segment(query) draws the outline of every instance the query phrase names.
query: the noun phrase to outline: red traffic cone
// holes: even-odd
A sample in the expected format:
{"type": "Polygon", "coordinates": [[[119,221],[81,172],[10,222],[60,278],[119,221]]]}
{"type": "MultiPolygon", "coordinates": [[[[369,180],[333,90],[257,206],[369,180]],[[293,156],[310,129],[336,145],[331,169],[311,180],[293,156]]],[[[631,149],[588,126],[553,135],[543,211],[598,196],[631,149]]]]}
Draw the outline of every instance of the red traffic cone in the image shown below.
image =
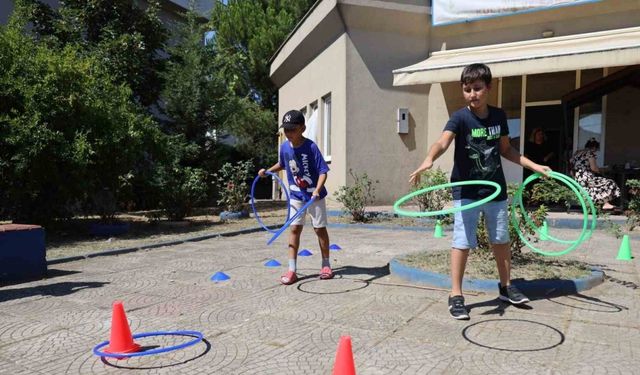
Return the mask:
{"type": "Polygon", "coordinates": [[[336,358],[333,371],[333,375],[355,375],[355,367],[352,350],[351,336],[341,336],[336,355],[336,358]]]}
{"type": "Polygon", "coordinates": [[[113,304],[113,308],[110,340],[109,345],[105,350],[105,352],[112,353],[132,353],[140,350],[140,345],[136,344],[133,339],[123,305],[121,301],[115,301],[113,304]]]}

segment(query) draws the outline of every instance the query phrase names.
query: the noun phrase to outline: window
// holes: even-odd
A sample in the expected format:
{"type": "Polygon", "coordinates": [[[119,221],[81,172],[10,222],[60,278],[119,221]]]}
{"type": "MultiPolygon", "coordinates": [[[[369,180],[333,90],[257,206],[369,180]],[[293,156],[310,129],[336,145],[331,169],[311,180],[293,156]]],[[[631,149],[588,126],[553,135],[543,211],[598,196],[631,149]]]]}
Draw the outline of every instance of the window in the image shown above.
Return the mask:
{"type": "Polygon", "coordinates": [[[214,42],[216,33],[215,31],[208,31],[204,33],[204,45],[206,46],[214,42]]]}
{"type": "Polygon", "coordinates": [[[329,95],[323,99],[323,153],[326,161],[331,161],[331,96],[329,95]]]}
{"type": "Polygon", "coordinates": [[[581,105],[579,108],[577,149],[583,148],[589,139],[594,138],[600,143],[600,150],[597,154],[597,164],[601,166],[604,164],[604,148],[603,135],[604,131],[602,113],[602,98],[598,98],[591,102],[581,105]]]}
{"type": "Polygon", "coordinates": [[[318,135],[317,131],[318,123],[318,109],[317,102],[315,102],[310,105],[310,112],[309,116],[305,116],[306,120],[306,129],[302,136],[309,139],[317,144],[317,139],[318,135]]]}

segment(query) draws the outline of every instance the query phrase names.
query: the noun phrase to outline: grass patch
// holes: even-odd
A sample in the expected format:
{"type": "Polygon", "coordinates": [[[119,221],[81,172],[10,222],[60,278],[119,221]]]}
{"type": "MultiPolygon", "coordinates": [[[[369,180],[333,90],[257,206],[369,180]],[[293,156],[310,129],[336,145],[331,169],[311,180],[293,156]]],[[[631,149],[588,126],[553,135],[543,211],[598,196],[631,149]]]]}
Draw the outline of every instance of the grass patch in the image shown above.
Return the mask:
{"type": "MultiPolygon", "coordinates": [[[[590,275],[591,269],[588,264],[576,260],[556,259],[542,256],[532,252],[530,253],[514,254],[512,261],[511,279],[521,278],[529,280],[538,279],[572,279],[584,277],[590,275]]],[[[437,273],[450,275],[450,250],[441,250],[439,251],[426,251],[410,254],[398,260],[402,263],[411,267],[437,273]]],[[[468,259],[465,274],[465,278],[478,279],[498,279],[498,274],[494,258],[490,250],[472,250],[468,259]]]]}

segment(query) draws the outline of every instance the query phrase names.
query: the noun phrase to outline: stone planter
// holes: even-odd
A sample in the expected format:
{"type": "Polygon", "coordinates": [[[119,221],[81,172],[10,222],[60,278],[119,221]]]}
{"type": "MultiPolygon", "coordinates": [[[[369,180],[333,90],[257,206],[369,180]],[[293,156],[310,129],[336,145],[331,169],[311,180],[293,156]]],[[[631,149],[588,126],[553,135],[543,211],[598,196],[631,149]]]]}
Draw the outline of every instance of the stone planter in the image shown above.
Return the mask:
{"type": "Polygon", "coordinates": [[[42,227],[35,225],[13,224],[7,224],[5,225],[0,225],[0,284],[9,281],[23,281],[40,278],[45,276],[47,271],[45,241],[45,233],[42,227]]]}
{"type": "MultiPolygon", "coordinates": [[[[520,290],[530,297],[541,298],[548,298],[563,295],[569,295],[585,291],[594,287],[604,282],[604,272],[598,268],[592,268],[591,274],[582,278],[574,279],[546,279],[526,280],[516,279],[512,280],[513,284],[517,285],[520,290]]],[[[393,258],[389,264],[390,274],[409,282],[447,289],[451,289],[451,281],[450,276],[420,269],[409,266],[400,262],[398,258],[393,258]]],[[[498,292],[498,280],[484,279],[471,279],[465,278],[463,281],[463,289],[493,293],[498,292]]]]}

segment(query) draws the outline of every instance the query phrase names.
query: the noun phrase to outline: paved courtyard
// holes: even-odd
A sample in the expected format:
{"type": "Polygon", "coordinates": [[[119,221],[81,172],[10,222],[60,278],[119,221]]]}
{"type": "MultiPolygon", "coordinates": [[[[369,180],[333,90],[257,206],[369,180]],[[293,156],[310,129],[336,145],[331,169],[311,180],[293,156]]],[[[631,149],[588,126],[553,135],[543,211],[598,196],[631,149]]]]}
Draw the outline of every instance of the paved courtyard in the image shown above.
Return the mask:
{"type": "MultiPolygon", "coordinates": [[[[433,239],[430,232],[330,227],[331,241],[344,249],[332,252],[332,262],[338,276],[333,280],[317,280],[320,262],[315,236],[308,228],[303,234],[302,248],[309,248],[315,255],[299,258],[300,272],[305,276],[299,283],[284,287],[277,280],[285,267],[269,268],[262,264],[273,257],[286,264],[286,235],[268,247],[266,232],[218,238],[123,254],[49,265],[50,279],[0,287],[0,374],[75,374],[130,373],[205,374],[331,374],[340,335],[351,335],[357,374],[512,374],[640,374],[640,271],[637,260],[627,262],[615,261],[619,241],[600,231],[573,256],[603,266],[608,279],[602,284],[581,294],[533,301],[524,309],[499,303],[494,294],[467,295],[471,321],[456,321],[447,316],[446,291],[411,285],[388,274],[387,264],[393,256],[429,248],[448,248],[449,238],[433,239]],[[90,353],[95,345],[109,338],[113,300],[123,301],[133,333],[178,330],[196,330],[204,333],[205,341],[186,349],[165,354],[120,360],[102,359],[90,353]],[[220,270],[232,277],[228,282],[214,283],[209,278],[220,270]]],[[[146,348],[180,344],[190,339],[179,336],[161,336],[135,340],[146,348]]]]}

